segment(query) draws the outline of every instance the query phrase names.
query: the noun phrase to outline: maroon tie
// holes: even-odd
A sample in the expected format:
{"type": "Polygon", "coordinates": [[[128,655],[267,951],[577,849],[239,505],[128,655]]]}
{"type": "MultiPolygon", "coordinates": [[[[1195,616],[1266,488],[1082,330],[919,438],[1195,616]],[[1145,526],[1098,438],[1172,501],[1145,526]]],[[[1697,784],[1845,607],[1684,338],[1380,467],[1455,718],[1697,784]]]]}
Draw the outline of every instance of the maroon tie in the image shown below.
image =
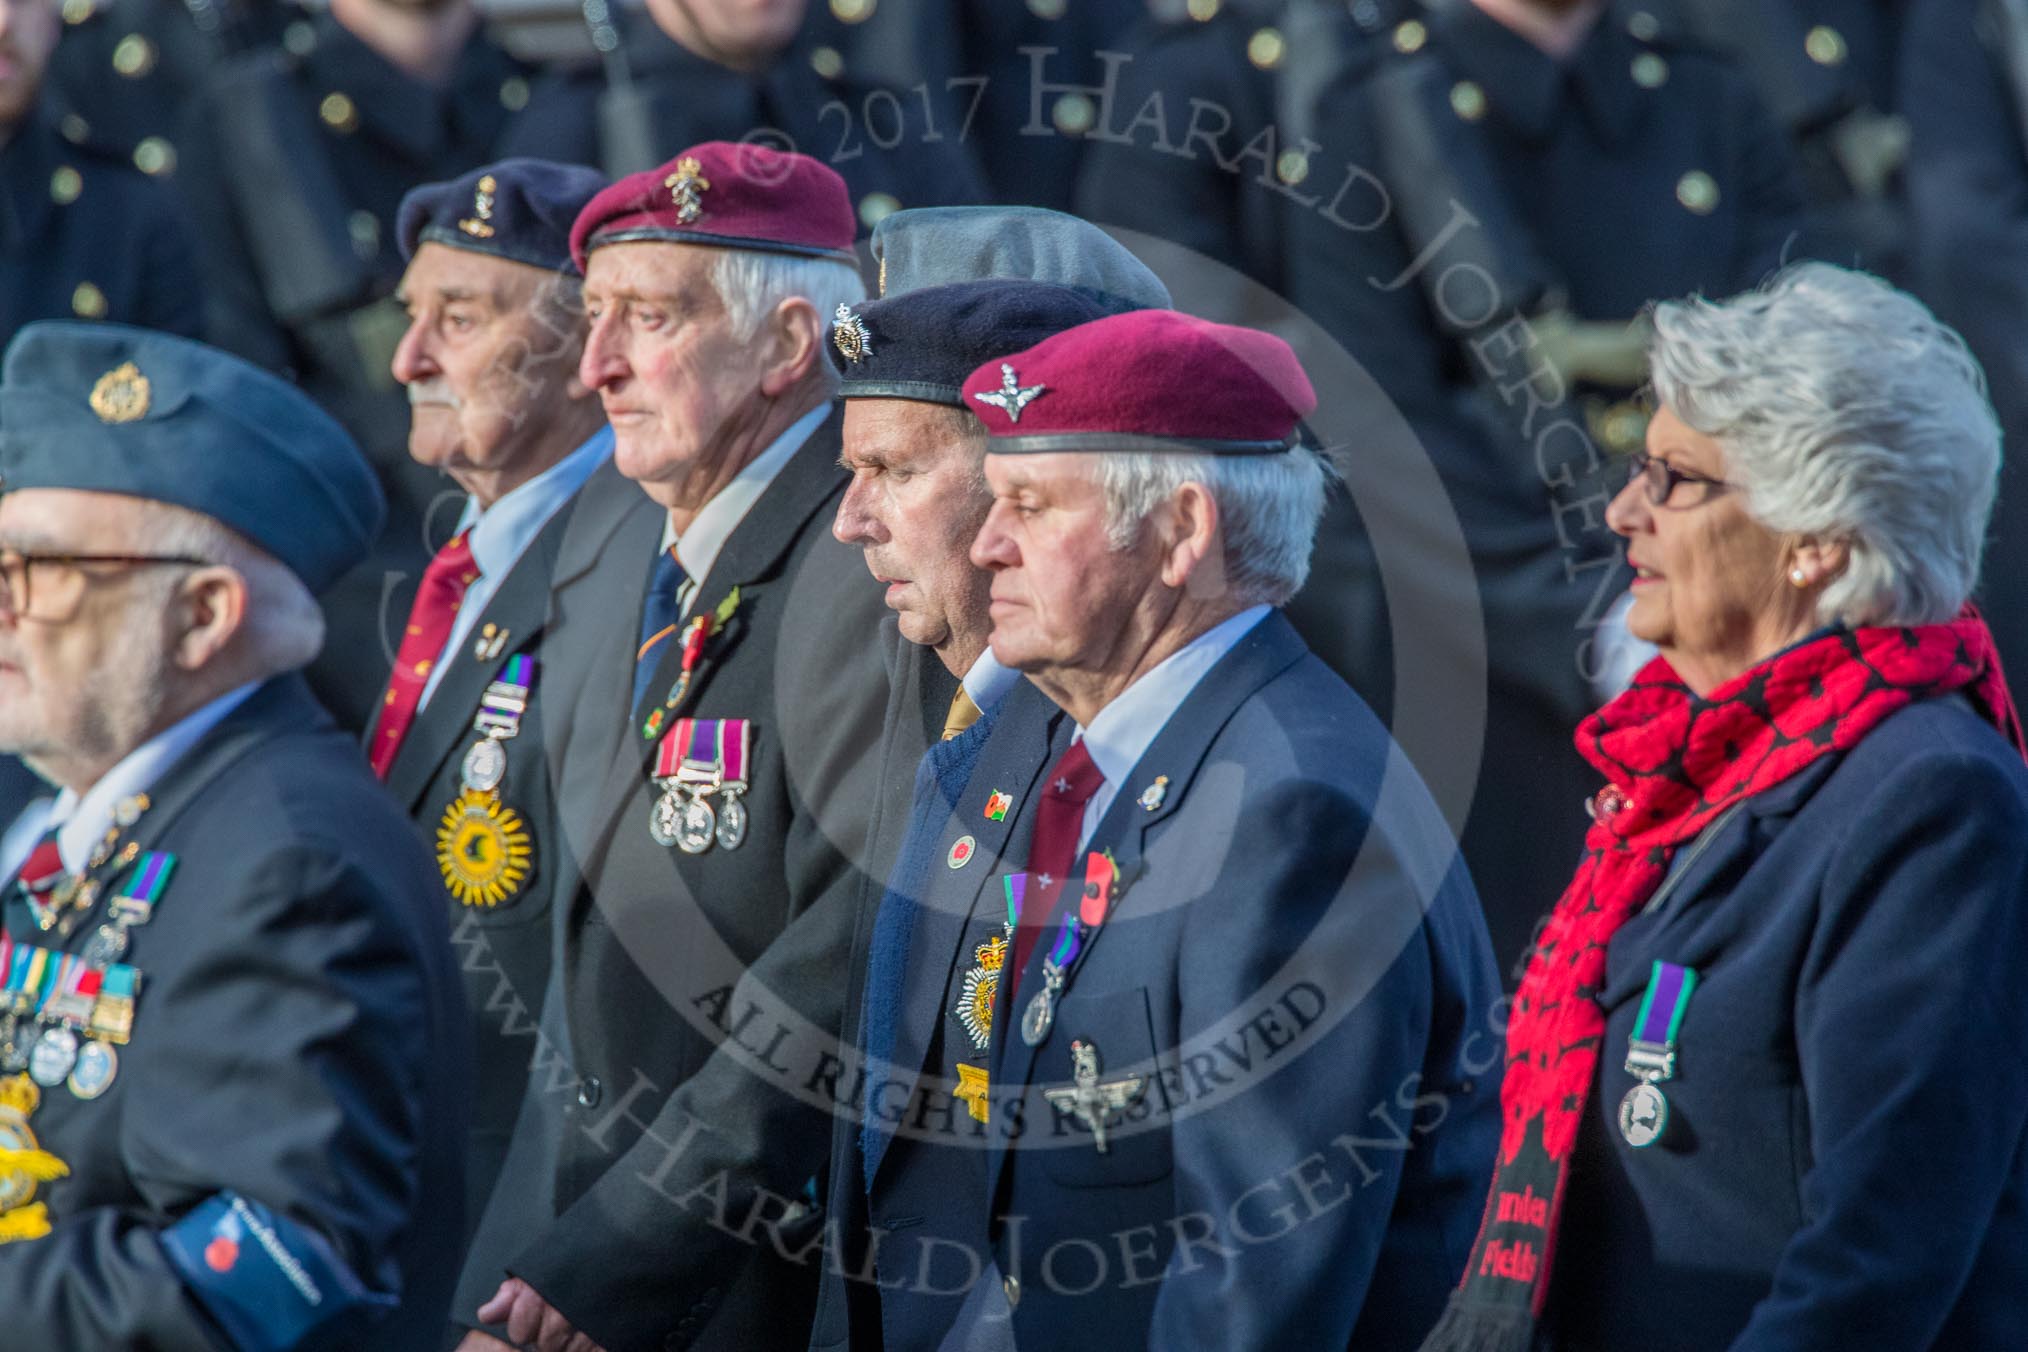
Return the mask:
{"type": "Polygon", "coordinates": [[[1036,825],[1029,857],[1028,884],[1023,900],[1008,996],[1011,1001],[1038,937],[1054,911],[1073,863],[1086,806],[1105,779],[1080,738],[1064,753],[1047,774],[1036,816],[1036,825]]]}
{"type": "Polygon", "coordinates": [[[368,756],[375,775],[385,781],[401,744],[416,715],[431,670],[449,636],[465,592],[478,575],[467,533],[460,533],[440,550],[423,574],[383,699],[384,704],[368,756]]]}

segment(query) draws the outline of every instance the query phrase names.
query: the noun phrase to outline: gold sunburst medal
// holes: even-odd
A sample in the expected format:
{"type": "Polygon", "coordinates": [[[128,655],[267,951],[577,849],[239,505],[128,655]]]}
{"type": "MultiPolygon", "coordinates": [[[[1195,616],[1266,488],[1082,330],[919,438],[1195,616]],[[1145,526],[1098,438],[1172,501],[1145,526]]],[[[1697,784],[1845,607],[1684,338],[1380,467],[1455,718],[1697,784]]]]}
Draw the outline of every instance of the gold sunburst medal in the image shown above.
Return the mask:
{"type": "Polygon", "coordinates": [[[535,844],[521,817],[501,802],[496,791],[464,790],[446,809],[437,831],[437,859],[446,889],[465,906],[494,907],[519,895],[533,869],[535,844]]]}
{"type": "Polygon", "coordinates": [[[27,1122],[40,1104],[40,1090],[26,1074],[18,1074],[0,1081],[0,1244],[44,1237],[51,1230],[46,1204],[34,1200],[39,1185],[62,1178],[70,1172],[64,1161],[41,1149],[27,1122]]]}

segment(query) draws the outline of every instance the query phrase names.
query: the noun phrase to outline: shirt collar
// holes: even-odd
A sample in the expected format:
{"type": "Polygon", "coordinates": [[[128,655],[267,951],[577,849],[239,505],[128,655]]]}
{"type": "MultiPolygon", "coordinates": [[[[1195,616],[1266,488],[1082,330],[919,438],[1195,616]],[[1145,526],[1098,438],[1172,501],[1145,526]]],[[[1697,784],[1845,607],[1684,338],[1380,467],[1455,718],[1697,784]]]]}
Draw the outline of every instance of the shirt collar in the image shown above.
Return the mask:
{"type": "Polygon", "coordinates": [[[672,524],[665,523],[661,548],[666,549],[673,545],[685,574],[692,583],[701,585],[733,531],[794,454],[830,415],[831,405],[827,400],[789,426],[696,514],[688,530],[678,537],[672,524]]]}
{"type": "Polygon", "coordinates": [[[1000,663],[989,644],[967,671],[961,681],[965,692],[982,712],[993,708],[1010,693],[1021,677],[1020,671],[1000,663]]]}
{"type": "Polygon", "coordinates": [[[1201,680],[1271,609],[1255,604],[1204,632],[1131,684],[1100,711],[1089,726],[1076,729],[1108,785],[1122,785],[1145,752],[1201,680]]]}
{"type": "Polygon", "coordinates": [[[128,754],[82,796],[67,788],[59,794],[47,818],[49,825],[58,826],[58,846],[65,871],[75,877],[85,872],[92,852],[115,821],[116,808],[122,801],[151,790],[197,742],[258,689],[261,683],[254,680],[197,709],[128,754]]]}
{"type": "Polygon", "coordinates": [[[509,572],[536,535],[613,451],[615,434],[606,426],[556,464],[499,498],[490,509],[480,510],[476,500],[469,498],[458,529],[469,530],[469,545],[481,577],[498,578],[509,572]]]}

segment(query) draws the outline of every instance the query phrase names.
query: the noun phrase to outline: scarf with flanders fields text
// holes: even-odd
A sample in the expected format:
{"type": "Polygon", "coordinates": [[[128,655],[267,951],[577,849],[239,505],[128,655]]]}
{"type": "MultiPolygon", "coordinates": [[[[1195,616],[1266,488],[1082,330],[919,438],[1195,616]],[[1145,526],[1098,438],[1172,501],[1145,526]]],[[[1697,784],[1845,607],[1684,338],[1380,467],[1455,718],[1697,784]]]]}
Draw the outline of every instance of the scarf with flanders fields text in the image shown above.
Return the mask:
{"type": "Polygon", "coordinates": [[[1847,751],[1888,716],[1911,703],[1962,690],[2018,749],[2023,736],[1987,627],[1970,607],[1950,624],[1834,630],[1779,653],[1699,699],[1662,657],[1650,662],[1627,690],[1579,725],[1577,748],[1609,781],[1590,804],[1594,817],[1575,876],[1556,904],[1519,986],[1508,1031],[1502,1136],[1491,1191],[1464,1277],[1421,1352],[1528,1352],[1546,1297],[1570,1158],[1595,1078],[1607,1021],[1595,998],[1604,980],[1608,942],[1624,921],[1640,909],[1667,875],[1673,853],[1732,805],[1768,789],[1826,755],[1847,751]]]}

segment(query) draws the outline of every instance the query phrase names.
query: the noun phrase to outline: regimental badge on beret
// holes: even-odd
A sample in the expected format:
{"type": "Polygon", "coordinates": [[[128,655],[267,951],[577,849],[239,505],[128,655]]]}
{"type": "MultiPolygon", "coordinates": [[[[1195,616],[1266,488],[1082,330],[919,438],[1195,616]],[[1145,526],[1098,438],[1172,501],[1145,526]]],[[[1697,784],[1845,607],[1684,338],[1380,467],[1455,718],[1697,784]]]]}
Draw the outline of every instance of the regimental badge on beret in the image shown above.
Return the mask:
{"type": "Polygon", "coordinates": [[[870,336],[862,319],[852,311],[849,305],[841,303],[835,312],[833,337],[836,348],[846,360],[856,364],[871,356],[870,336]]]}
{"type": "Polygon", "coordinates": [[[701,161],[693,156],[685,156],[677,161],[674,172],[665,179],[664,184],[670,191],[679,222],[684,225],[695,224],[703,215],[701,194],[712,186],[704,176],[701,161]]]}
{"type": "Polygon", "coordinates": [[[1003,384],[1000,390],[975,393],[974,397],[981,402],[997,407],[1005,413],[1011,423],[1018,423],[1021,413],[1031,401],[1047,391],[1045,384],[1022,387],[1012,364],[1002,362],[1001,367],[1003,384]]]}
{"type": "Polygon", "coordinates": [[[102,421],[112,425],[137,421],[148,413],[151,396],[150,383],[133,362],[126,362],[100,377],[89,395],[89,406],[102,421]]]}
{"type": "Polygon", "coordinates": [[[497,181],[493,175],[488,174],[479,179],[474,191],[474,207],[475,217],[462,219],[458,223],[459,230],[475,238],[486,239],[494,237],[495,229],[491,222],[494,210],[497,181]]]}

